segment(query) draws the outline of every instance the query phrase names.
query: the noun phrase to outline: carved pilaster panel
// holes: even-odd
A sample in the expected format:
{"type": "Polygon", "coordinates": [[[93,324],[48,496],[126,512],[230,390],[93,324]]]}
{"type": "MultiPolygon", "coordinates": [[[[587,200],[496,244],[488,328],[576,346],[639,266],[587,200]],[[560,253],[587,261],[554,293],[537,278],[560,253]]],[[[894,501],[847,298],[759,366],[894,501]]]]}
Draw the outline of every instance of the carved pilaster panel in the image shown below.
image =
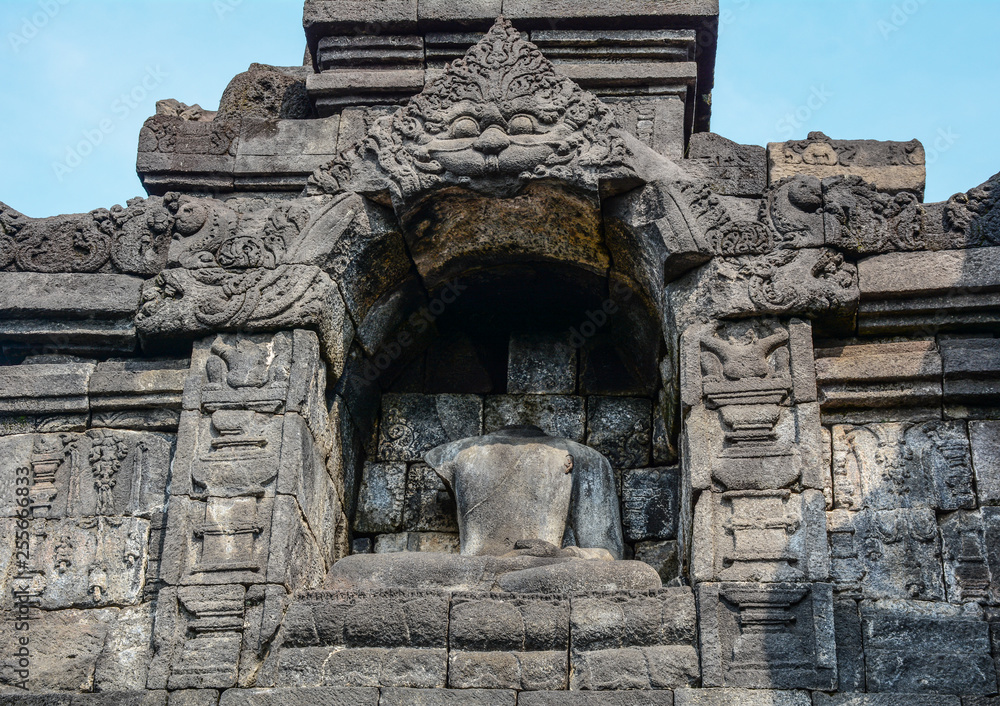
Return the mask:
{"type": "Polygon", "coordinates": [[[702,685],[708,687],[738,687],[764,689],[783,689],[806,688],[831,691],[837,687],[837,665],[834,633],[832,589],[829,584],[786,584],[706,583],[698,587],[702,659],[702,685]]]}
{"type": "Polygon", "coordinates": [[[692,568],[694,581],[728,580],[735,581],[795,581],[828,579],[830,570],[822,491],[807,490],[800,494],[782,490],[771,491],[733,491],[722,493],[702,492],[695,510],[692,568]]]}
{"type": "Polygon", "coordinates": [[[682,337],[682,401],[687,408],[684,433],[687,450],[685,457],[694,489],[714,487],[718,490],[761,490],[800,487],[823,488],[822,443],[812,366],[803,363],[812,357],[811,331],[808,324],[793,319],[789,324],[753,320],[689,328],[682,337]]]}

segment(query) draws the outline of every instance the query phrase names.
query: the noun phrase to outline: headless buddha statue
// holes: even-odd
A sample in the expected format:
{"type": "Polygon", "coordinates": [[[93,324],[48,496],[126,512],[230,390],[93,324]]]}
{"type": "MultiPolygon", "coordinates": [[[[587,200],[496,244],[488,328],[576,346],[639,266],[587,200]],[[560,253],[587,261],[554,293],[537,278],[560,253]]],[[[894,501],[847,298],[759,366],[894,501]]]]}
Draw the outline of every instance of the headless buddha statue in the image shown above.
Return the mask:
{"type": "Polygon", "coordinates": [[[352,555],[337,562],[327,576],[326,587],[341,589],[401,588],[552,593],[660,588],[661,583],[656,571],[642,562],[622,561],[623,547],[618,496],[610,462],[597,451],[572,441],[548,436],[536,427],[520,426],[439,446],[426,454],[425,460],[439,475],[457,503],[461,555],[414,552],[352,555]]]}

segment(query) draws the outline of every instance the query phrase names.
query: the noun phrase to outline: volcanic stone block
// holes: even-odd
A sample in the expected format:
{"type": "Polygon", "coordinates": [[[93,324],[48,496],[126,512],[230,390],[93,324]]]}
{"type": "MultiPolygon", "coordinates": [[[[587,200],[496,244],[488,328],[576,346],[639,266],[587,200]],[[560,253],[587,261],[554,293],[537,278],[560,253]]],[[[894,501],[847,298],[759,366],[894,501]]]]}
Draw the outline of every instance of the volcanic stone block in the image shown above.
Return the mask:
{"type": "Polygon", "coordinates": [[[944,369],[944,399],[946,416],[953,418],[997,418],[1000,414],[1000,405],[997,401],[1000,390],[1000,341],[994,338],[942,337],[940,343],[944,369]]]}
{"type": "Polygon", "coordinates": [[[278,657],[277,680],[279,686],[326,686],[349,687],[409,686],[424,688],[444,687],[447,670],[447,637],[448,603],[446,594],[393,591],[373,593],[351,593],[315,591],[303,594],[290,605],[279,640],[282,646],[278,657]]]}
{"type": "MultiPolygon", "coordinates": [[[[14,498],[15,477],[19,474],[29,477],[31,485],[29,509],[34,517],[149,516],[164,509],[173,441],[168,435],[94,429],[85,434],[31,434],[0,437],[0,456],[9,460],[9,464],[0,470],[0,488],[10,488],[9,497],[14,498]]],[[[9,502],[0,515],[13,514],[14,504],[9,502]]]]}
{"type": "Polygon", "coordinates": [[[403,515],[403,527],[409,531],[458,533],[457,511],[454,499],[448,492],[442,479],[426,463],[415,463],[409,465],[407,473],[403,515]]]}
{"type": "Polygon", "coordinates": [[[956,696],[951,697],[940,695],[931,696],[914,694],[880,694],[846,693],[829,695],[817,692],[814,696],[814,706],[896,706],[901,703],[910,706],[958,706],[962,701],[967,706],[977,706],[978,702],[975,698],[961,700],[956,696]]]}
{"type": "Polygon", "coordinates": [[[1000,505],[1000,422],[980,421],[968,422],[971,445],[972,461],[975,473],[979,502],[983,505],[1000,505]]]}
{"type": "Polygon", "coordinates": [[[514,706],[517,700],[517,692],[508,690],[465,689],[457,690],[395,688],[383,688],[378,706],[514,706]]]}
{"type": "Polygon", "coordinates": [[[84,413],[89,412],[88,389],[89,379],[95,368],[94,364],[80,363],[0,366],[0,413],[17,414],[39,414],[84,413]]]}
{"type": "Polygon", "coordinates": [[[688,689],[675,690],[675,706],[810,706],[811,702],[809,693],[805,691],[796,691],[752,690],[729,688],[714,688],[688,689]]]}
{"type": "Polygon", "coordinates": [[[822,416],[825,423],[856,423],[939,418],[942,398],[942,360],[934,340],[844,346],[839,348],[817,349],[815,362],[817,379],[820,387],[822,416]]]}
{"type": "Polygon", "coordinates": [[[253,689],[231,689],[224,692],[218,706],[378,706],[379,690],[374,688],[347,688],[341,689],[325,687],[321,688],[299,687],[301,688],[253,689]]]}
{"type": "Polygon", "coordinates": [[[864,598],[913,598],[930,601],[945,600],[945,591],[941,580],[942,568],[940,541],[934,512],[926,508],[852,512],[835,511],[828,514],[828,529],[833,556],[833,577],[839,588],[861,591],[864,598]]]}
{"type": "Polygon", "coordinates": [[[865,690],[865,671],[862,629],[859,610],[857,602],[851,599],[839,599],[834,601],[834,614],[839,690],[843,692],[859,692],[865,690]]]}
{"type": "Polygon", "coordinates": [[[806,688],[832,690],[837,688],[832,586],[828,584],[756,583],[703,583],[698,587],[703,685],[765,689],[787,689],[806,688]]]}
{"type": "Polygon", "coordinates": [[[490,433],[511,425],[534,425],[539,427],[549,435],[566,438],[583,444],[586,420],[583,397],[548,395],[500,395],[485,397],[485,432],[490,433]]]}
{"type": "Polygon", "coordinates": [[[587,444],[604,454],[615,468],[639,468],[648,465],[651,447],[652,404],[648,399],[638,398],[608,397],[593,396],[588,399],[587,444]]]}
{"type": "Polygon", "coordinates": [[[542,334],[516,334],[511,337],[509,347],[508,377],[507,390],[510,394],[571,394],[576,391],[577,360],[576,349],[570,344],[568,334],[557,336],[542,334]]]}
{"type": "Polygon", "coordinates": [[[595,594],[573,598],[571,612],[571,690],[663,689],[692,684],[698,679],[698,656],[694,647],[695,611],[693,596],[689,588],[672,588],[646,592],[624,592],[613,594],[595,594]]]}
{"type": "Polygon", "coordinates": [[[669,582],[679,577],[681,568],[678,541],[645,542],[638,542],[635,546],[635,560],[644,562],[656,569],[661,579],[665,585],[669,582]]]}
{"type": "Polygon", "coordinates": [[[358,506],[354,524],[354,531],[364,533],[397,532],[401,527],[407,468],[406,463],[397,462],[365,463],[358,498],[358,506]]]}
{"type": "Polygon", "coordinates": [[[400,552],[419,552],[460,553],[459,533],[429,532],[404,532],[395,534],[384,534],[376,537],[374,552],[378,554],[400,552]]]}
{"type": "MultiPolygon", "coordinates": [[[[87,610],[33,611],[30,626],[30,645],[31,659],[29,684],[40,684],[53,691],[79,692],[93,689],[95,667],[120,612],[115,607],[87,610]]],[[[6,628],[0,634],[0,676],[6,688],[15,681],[14,670],[17,664],[18,639],[25,632],[6,628]]]]}
{"type": "Polygon", "coordinates": [[[570,604],[568,599],[556,596],[518,596],[514,594],[460,594],[454,596],[451,607],[449,633],[449,686],[453,688],[511,688],[525,690],[566,689],[568,681],[568,660],[570,604]]]}
{"type": "Polygon", "coordinates": [[[904,190],[912,191],[922,197],[926,178],[925,156],[923,146],[916,140],[907,143],[869,140],[833,140],[819,132],[812,132],[807,140],[768,144],[768,171],[770,184],[791,176],[805,173],[821,179],[844,175],[860,176],[881,190],[894,193],[904,190]]]}
{"type": "Polygon", "coordinates": [[[695,132],[690,139],[688,149],[688,158],[693,168],[702,172],[716,193],[733,196],[758,198],[763,195],[767,182],[767,153],[765,148],[757,145],[742,145],[715,134],[706,132],[695,132]]]}
{"type": "MultiPolygon", "coordinates": [[[[6,561],[0,559],[0,567],[26,552],[29,557],[28,571],[35,577],[31,589],[38,606],[48,611],[76,607],[84,608],[135,605],[142,601],[149,534],[149,521],[137,518],[115,517],[53,520],[33,519],[27,531],[28,548],[16,547],[13,536],[6,537],[2,551],[7,554],[6,561]]],[[[10,608],[11,594],[7,592],[0,599],[0,605],[10,608]]],[[[13,587],[21,583],[16,581],[8,585],[13,587]]],[[[8,577],[0,575],[0,583],[8,577]]],[[[13,570],[14,565],[8,565],[8,571],[13,570]]]]}
{"type": "Polygon", "coordinates": [[[445,395],[385,394],[382,399],[382,409],[379,433],[379,459],[387,461],[421,461],[424,453],[437,446],[448,442],[482,434],[482,398],[471,395],[445,395]]]}
{"type": "Polygon", "coordinates": [[[629,470],[622,471],[622,519],[626,541],[663,540],[676,538],[678,516],[678,500],[681,470],[677,467],[629,470]]]}
{"type": "Polygon", "coordinates": [[[864,603],[861,610],[864,638],[868,690],[876,692],[954,694],[970,695],[995,693],[997,689],[996,668],[991,655],[989,628],[980,608],[973,604],[958,606],[920,602],[884,600],[864,603]]]}
{"type": "Polygon", "coordinates": [[[672,706],[674,702],[673,692],[665,690],[661,691],[631,691],[617,692],[555,691],[549,692],[541,691],[520,693],[518,699],[518,706],[672,706]]]}
{"type": "Polygon", "coordinates": [[[169,692],[167,706],[216,706],[219,701],[219,692],[214,689],[189,689],[169,692]]]}

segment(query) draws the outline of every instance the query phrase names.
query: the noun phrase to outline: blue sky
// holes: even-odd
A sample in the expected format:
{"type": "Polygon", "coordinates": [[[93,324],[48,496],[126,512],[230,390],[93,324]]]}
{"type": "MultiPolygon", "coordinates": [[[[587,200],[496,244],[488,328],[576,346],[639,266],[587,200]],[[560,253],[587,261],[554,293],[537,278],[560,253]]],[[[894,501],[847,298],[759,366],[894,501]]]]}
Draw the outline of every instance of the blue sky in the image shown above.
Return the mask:
{"type": "MultiPolygon", "coordinates": [[[[301,64],[304,47],[301,19],[302,0],[0,0],[0,85],[7,86],[7,106],[0,113],[0,201],[35,217],[107,207],[144,193],[134,171],[138,131],[160,98],[175,98],[214,110],[228,81],[254,61],[282,65],[301,64]]],[[[713,130],[736,141],[757,144],[805,137],[809,131],[822,130],[834,138],[921,139],[929,155],[927,200],[941,200],[979,184],[1000,170],[1000,143],[996,130],[1000,93],[995,34],[1000,26],[1000,1],[964,0],[957,12],[955,0],[722,0],[721,32],[713,110],[713,130]]]]}

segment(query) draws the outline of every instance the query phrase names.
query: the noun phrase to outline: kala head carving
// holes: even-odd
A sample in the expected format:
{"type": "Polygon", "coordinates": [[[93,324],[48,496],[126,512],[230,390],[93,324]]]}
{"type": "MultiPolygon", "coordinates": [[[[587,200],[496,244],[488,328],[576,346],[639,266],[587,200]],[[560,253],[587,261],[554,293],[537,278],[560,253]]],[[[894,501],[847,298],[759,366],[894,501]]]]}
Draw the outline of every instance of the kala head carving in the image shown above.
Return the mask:
{"type": "Polygon", "coordinates": [[[440,185],[459,185],[494,195],[510,195],[531,179],[554,178],[591,190],[597,187],[599,171],[622,170],[627,151],[609,107],[558,72],[534,45],[524,40],[502,16],[484,38],[395,114],[379,119],[373,126],[361,150],[363,156],[372,155],[392,184],[394,199],[405,199],[440,185]]]}

